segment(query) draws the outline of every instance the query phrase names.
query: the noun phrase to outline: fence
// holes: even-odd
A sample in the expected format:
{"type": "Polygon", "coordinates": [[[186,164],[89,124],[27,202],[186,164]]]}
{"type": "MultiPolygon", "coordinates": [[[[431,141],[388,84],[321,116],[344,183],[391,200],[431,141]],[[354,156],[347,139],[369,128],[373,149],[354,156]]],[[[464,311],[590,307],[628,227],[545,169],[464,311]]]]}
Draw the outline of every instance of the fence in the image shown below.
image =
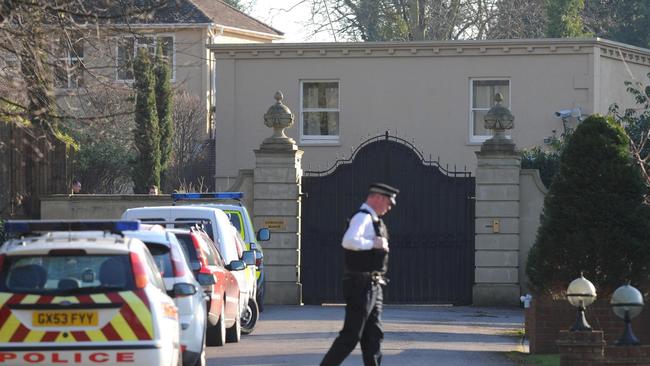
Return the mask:
{"type": "Polygon", "coordinates": [[[45,138],[35,138],[27,128],[5,123],[1,123],[0,128],[0,217],[15,217],[38,218],[40,214],[40,198],[49,195],[57,193],[66,193],[68,185],[72,178],[71,157],[72,151],[67,149],[65,145],[57,141],[51,143],[45,138]]]}

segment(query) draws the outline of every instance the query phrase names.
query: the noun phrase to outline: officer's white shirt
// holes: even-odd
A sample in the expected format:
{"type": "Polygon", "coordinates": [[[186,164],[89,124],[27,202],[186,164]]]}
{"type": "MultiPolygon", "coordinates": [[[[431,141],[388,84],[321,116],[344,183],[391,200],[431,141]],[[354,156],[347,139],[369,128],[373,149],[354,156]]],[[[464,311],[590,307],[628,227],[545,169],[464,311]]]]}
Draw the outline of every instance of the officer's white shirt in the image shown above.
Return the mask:
{"type": "Polygon", "coordinates": [[[342,240],[342,247],[349,250],[359,251],[360,250],[369,250],[373,248],[373,245],[376,235],[374,230],[373,221],[378,221],[379,218],[375,211],[368,205],[364,203],[361,205],[360,209],[364,209],[371,213],[369,215],[362,212],[356,214],[350,219],[349,227],[345,233],[342,240]]]}

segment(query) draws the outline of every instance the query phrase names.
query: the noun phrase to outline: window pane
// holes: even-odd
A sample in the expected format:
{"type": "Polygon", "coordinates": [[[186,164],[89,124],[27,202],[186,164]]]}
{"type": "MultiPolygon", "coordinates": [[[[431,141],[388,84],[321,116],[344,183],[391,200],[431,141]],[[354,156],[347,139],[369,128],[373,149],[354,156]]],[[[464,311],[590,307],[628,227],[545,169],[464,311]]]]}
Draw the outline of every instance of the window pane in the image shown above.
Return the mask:
{"type": "Polygon", "coordinates": [[[303,135],[322,136],[339,136],[339,112],[303,112],[303,135]]]}
{"type": "Polygon", "coordinates": [[[80,60],[73,59],[70,66],[69,73],[69,84],[71,88],[82,87],[84,86],[84,74],[82,64],[80,60]]]}
{"type": "Polygon", "coordinates": [[[138,37],[138,48],[146,48],[148,51],[150,55],[155,55],[155,45],[154,38],[150,36],[147,36],[143,37],[138,37]]]}
{"type": "Polygon", "coordinates": [[[118,46],[117,64],[118,70],[118,80],[133,80],[133,75],[132,66],[134,54],[134,40],[131,36],[127,38],[123,38],[118,46]]]}
{"type": "Polygon", "coordinates": [[[487,113],[486,109],[481,111],[473,111],[473,119],[474,129],[473,134],[476,135],[485,135],[490,136],[492,135],[491,131],[488,130],[484,128],[484,118],[487,113]]]}
{"type": "Polygon", "coordinates": [[[338,109],[338,82],[308,82],[303,84],[303,108],[331,108],[338,109]]]}
{"type": "Polygon", "coordinates": [[[502,105],[509,108],[509,82],[506,80],[475,80],[473,83],[473,101],[472,108],[490,108],[495,105],[494,97],[496,93],[502,93],[504,100],[502,105]]]}
{"type": "Polygon", "coordinates": [[[68,88],[68,78],[66,66],[63,60],[59,60],[54,66],[54,84],[56,88],[68,88]]]}

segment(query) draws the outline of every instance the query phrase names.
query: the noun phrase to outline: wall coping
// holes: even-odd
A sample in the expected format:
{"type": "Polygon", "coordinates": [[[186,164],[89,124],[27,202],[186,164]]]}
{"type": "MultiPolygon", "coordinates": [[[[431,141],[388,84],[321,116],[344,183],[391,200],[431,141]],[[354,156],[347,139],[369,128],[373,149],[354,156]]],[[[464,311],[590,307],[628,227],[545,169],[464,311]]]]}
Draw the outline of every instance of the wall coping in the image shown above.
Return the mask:
{"type": "Polygon", "coordinates": [[[544,195],[548,195],[548,189],[544,184],[542,180],[538,169],[521,169],[520,171],[520,175],[524,175],[531,176],[533,180],[533,181],[537,187],[544,195]]]}
{"type": "Polygon", "coordinates": [[[215,44],[206,46],[216,57],[230,59],[325,58],[419,57],[458,56],[488,56],[574,54],[594,54],[598,49],[601,56],[650,66],[650,50],[601,38],[562,38],[560,39],[523,39],[501,40],[464,40],[442,41],[394,42],[290,43],[228,44],[215,44]]]}
{"type": "Polygon", "coordinates": [[[144,200],[167,201],[171,204],[171,195],[167,194],[154,195],[144,194],[131,194],[127,195],[105,194],[76,194],[72,195],[66,194],[57,194],[43,197],[39,200],[43,201],[53,202],[60,201],[82,201],[105,200],[107,199],[123,201],[140,201],[144,200]]]}

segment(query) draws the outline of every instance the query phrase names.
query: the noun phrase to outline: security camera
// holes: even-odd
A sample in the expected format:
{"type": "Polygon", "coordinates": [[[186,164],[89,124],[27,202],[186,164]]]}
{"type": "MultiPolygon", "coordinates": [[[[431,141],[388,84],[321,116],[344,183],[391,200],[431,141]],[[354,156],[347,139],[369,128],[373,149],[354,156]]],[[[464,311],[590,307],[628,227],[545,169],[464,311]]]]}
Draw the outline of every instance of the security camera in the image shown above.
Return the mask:
{"type": "Polygon", "coordinates": [[[562,119],[566,119],[572,117],[576,118],[579,121],[583,120],[582,119],[582,112],[580,107],[575,107],[577,108],[569,109],[565,109],[557,111],[554,114],[555,118],[562,119]]]}
{"type": "Polygon", "coordinates": [[[556,118],[560,119],[561,118],[568,118],[571,116],[572,112],[572,110],[568,109],[563,109],[565,110],[560,110],[555,112],[554,114],[556,118]]]}

